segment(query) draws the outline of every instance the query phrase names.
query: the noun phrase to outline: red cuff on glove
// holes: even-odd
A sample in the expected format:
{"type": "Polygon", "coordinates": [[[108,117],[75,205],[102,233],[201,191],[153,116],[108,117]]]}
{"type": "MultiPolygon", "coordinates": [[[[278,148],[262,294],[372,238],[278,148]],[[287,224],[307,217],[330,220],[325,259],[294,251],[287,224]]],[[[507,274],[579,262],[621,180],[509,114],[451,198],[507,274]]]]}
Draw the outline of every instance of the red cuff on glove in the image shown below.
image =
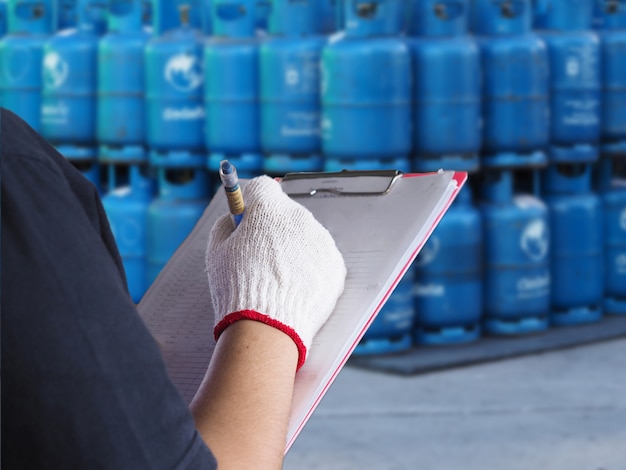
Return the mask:
{"type": "Polygon", "coordinates": [[[297,369],[298,371],[304,363],[306,358],[306,348],[302,340],[293,328],[277,320],[253,310],[241,310],[226,315],[222,320],[218,322],[214,329],[214,338],[217,341],[222,332],[230,325],[240,320],[247,319],[264,323],[277,329],[290,336],[295,343],[297,347],[299,355],[297,369]]]}

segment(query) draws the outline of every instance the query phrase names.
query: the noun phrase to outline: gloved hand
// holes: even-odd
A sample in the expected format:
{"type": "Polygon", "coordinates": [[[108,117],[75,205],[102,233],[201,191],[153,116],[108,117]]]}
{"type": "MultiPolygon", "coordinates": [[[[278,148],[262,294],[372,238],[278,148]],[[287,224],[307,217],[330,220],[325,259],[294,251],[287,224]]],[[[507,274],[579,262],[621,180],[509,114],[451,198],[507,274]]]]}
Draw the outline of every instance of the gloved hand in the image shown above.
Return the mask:
{"type": "Polygon", "coordinates": [[[302,366],[315,335],[328,318],[344,288],[346,269],[343,258],[330,234],[306,208],[289,198],[282,190],[278,182],[267,176],[260,176],[249,181],[243,189],[246,213],[236,230],[229,215],[225,215],[216,222],[210,235],[206,256],[206,266],[216,319],[214,333],[216,340],[228,325],[242,319],[250,319],[263,322],[281,330],[293,339],[299,350],[298,369],[302,366]]]}

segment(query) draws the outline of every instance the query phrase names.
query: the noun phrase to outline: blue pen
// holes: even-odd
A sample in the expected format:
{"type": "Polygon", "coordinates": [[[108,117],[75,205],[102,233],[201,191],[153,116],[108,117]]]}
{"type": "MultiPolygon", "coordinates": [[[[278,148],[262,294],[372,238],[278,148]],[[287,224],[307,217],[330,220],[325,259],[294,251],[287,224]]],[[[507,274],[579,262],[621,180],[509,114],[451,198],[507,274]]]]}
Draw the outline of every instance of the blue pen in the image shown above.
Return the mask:
{"type": "Polygon", "coordinates": [[[235,228],[239,225],[243,217],[245,207],[236,169],[228,160],[222,160],[220,163],[219,174],[226,193],[229,208],[235,228]]]}

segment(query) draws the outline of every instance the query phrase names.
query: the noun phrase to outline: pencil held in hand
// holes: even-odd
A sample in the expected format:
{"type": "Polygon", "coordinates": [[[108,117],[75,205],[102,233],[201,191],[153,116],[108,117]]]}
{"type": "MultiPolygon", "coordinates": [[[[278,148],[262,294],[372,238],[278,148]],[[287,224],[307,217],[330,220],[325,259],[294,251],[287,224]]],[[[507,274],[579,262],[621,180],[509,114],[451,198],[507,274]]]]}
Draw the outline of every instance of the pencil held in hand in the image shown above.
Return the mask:
{"type": "Polygon", "coordinates": [[[219,175],[225,190],[230,211],[235,227],[237,227],[241,221],[245,210],[245,207],[236,169],[228,160],[222,160],[220,163],[219,175]]]}

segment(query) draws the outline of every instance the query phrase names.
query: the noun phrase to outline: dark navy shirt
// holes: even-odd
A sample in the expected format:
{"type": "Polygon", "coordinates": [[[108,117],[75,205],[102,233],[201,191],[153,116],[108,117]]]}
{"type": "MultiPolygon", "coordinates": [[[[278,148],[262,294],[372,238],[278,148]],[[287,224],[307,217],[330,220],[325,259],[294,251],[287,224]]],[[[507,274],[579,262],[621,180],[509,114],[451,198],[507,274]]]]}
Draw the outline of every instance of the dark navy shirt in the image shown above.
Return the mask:
{"type": "Polygon", "coordinates": [[[195,429],[191,414],[169,378],[157,345],[139,316],[127,291],[122,264],[96,189],[89,181],[22,120],[6,109],[0,114],[1,254],[1,413],[2,469],[92,469],[96,468],[129,469],[216,468],[215,459],[195,429]]]}

